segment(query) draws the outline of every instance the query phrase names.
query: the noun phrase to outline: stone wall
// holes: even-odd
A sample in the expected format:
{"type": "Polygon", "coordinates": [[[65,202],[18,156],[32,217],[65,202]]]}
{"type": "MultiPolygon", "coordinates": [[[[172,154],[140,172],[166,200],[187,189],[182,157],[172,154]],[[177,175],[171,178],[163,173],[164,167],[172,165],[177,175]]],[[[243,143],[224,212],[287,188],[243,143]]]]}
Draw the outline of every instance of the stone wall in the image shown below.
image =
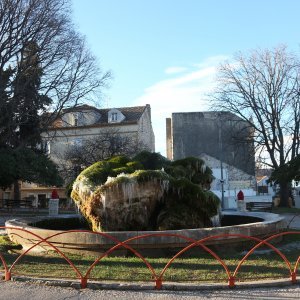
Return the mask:
{"type": "Polygon", "coordinates": [[[152,126],[151,115],[151,110],[150,105],[147,104],[144,112],[138,122],[138,140],[140,144],[146,146],[147,151],[154,152],[155,150],[155,139],[153,130],[152,126]]]}
{"type": "Polygon", "coordinates": [[[172,139],[170,144],[170,136],[168,132],[167,147],[168,158],[175,160],[190,156],[200,157],[203,152],[213,157],[237,168],[248,174],[255,175],[255,170],[254,149],[253,147],[252,130],[247,122],[243,121],[233,114],[225,112],[191,112],[189,113],[173,113],[172,118],[170,131],[172,135],[172,139]]]}

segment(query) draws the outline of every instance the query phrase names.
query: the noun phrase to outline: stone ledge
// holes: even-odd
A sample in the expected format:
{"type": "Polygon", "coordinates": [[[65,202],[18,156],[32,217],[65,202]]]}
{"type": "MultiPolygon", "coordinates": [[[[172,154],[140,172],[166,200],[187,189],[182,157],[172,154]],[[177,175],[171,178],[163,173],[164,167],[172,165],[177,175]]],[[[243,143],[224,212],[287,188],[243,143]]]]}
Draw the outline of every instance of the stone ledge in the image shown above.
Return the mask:
{"type": "MultiPolygon", "coordinates": [[[[286,222],[284,218],[272,213],[256,212],[246,212],[224,211],[223,215],[248,216],[256,217],[264,220],[260,222],[239,225],[220,227],[189,229],[161,231],[138,231],[108,232],[104,233],[120,241],[125,241],[136,236],[149,235],[155,235],[145,238],[137,239],[127,244],[138,249],[147,249],[151,250],[156,249],[182,248],[191,243],[177,236],[166,236],[168,235],[179,235],[196,240],[199,240],[208,237],[217,235],[238,234],[255,237],[263,237],[272,235],[280,232],[286,228],[286,222]],[[157,234],[165,236],[154,236],[157,234]]],[[[115,245],[116,243],[101,235],[87,232],[69,232],[71,233],[62,234],[48,240],[64,252],[90,251],[102,253],[115,245]]],[[[24,250],[28,249],[39,240],[29,233],[14,228],[21,228],[27,230],[44,238],[64,232],[60,230],[50,230],[37,228],[28,225],[36,220],[49,219],[49,217],[39,217],[27,219],[19,219],[9,220],[4,224],[8,227],[14,227],[6,229],[8,234],[13,241],[22,245],[24,250]]],[[[244,239],[237,237],[225,237],[214,240],[209,240],[205,242],[206,245],[236,243],[244,239]]],[[[34,249],[34,251],[43,251],[51,249],[47,244],[43,243],[34,249]]],[[[67,216],[65,214],[62,218],[74,217],[74,215],[67,216]]],[[[126,251],[125,247],[120,247],[120,250],[126,251]]]]}

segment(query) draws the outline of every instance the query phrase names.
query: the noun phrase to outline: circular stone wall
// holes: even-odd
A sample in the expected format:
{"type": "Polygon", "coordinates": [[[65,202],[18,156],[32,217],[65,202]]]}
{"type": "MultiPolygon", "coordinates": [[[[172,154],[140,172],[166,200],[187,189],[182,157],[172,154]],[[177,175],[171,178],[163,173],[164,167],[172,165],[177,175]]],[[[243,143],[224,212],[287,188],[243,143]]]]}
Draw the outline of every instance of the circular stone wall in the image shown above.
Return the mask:
{"type": "MultiPolygon", "coordinates": [[[[283,217],[276,214],[259,212],[244,212],[224,211],[222,215],[242,216],[253,217],[262,219],[264,221],[252,223],[232,226],[192,229],[160,231],[127,231],[117,232],[93,233],[89,231],[61,233],[64,231],[58,230],[41,229],[30,225],[42,220],[52,218],[46,217],[38,217],[23,219],[15,219],[7,221],[4,225],[8,227],[6,230],[11,240],[22,245],[25,251],[41,240],[34,235],[46,238],[55,235],[48,240],[50,242],[64,252],[72,252],[87,251],[93,253],[103,253],[112,247],[117,244],[116,240],[123,242],[136,236],[149,235],[147,238],[135,239],[127,243],[135,249],[140,249],[153,251],[155,249],[159,250],[177,248],[183,248],[191,243],[179,237],[170,235],[180,235],[195,240],[199,240],[210,236],[230,234],[238,234],[255,237],[265,237],[280,232],[286,228],[286,223],[283,217]],[[18,230],[19,227],[29,232],[18,230]],[[112,236],[111,239],[104,235],[112,236]]],[[[219,244],[237,243],[242,240],[240,237],[223,237],[217,239],[205,241],[205,245],[219,244]]],[[[47,251],[53,249],[44,242],[31,250],[33,251],[47,251]]],[[[61,218],[74,218],[74,215],[62,215],[61,218]]],[[[123,254],[125,247],[121,247],[118,254],[123,254]]]]}

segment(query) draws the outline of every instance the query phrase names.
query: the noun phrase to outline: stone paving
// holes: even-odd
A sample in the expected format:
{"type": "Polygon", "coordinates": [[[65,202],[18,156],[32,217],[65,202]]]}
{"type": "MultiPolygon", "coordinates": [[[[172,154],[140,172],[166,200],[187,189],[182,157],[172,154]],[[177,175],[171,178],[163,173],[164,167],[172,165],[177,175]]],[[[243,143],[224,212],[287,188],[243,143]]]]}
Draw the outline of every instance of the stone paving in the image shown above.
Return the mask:
{"type": "MultiPolygon", "coordinates": [[[[10,219],[14,217],[10,216],[1,216],[0,214],[0,226],[5,226],[5,221],[10,219]]],[[[5,230],[0,228],[0,235],[4,235],[5,234],[5,230]]]]}
{"type": "Polygon", "coordinates": [[[284,217],[285,217],[287,223],[287,227],[290,229],[300,229],[300,213],[294,214],[284,213],[286,214],[279,214],[284,217]]]}
{"type": "Polygon", "coordinates": [[[56,286],[50,286],[39,284],[31,284],[23,282],[14,282],[10,281],[6,282],[1,282],[1,287],[0,300],[20,300],[18,299],[26,300],[51,300],[55,299],[64,300],[79,300],[113,299],[132,300],[177,300],[212,299],[230,300],[234,299],[238,300],[267,299],[300,299],[300,288],[298,284],[291,285],[284,287],[273,287],[237,289],[229,289],[229,288],[210,290],[187,290],[183,291],[173,290],[126,290],[105,290],[101,289],[97,290],[87,289],[82,290],[73,288],[68,288],[56,286]]]}
{"type": "Polygon", "coordinates": [[[272,299],[300,299],[300,289],[299,284],[296,284],[283,287],[251,287],[242,289],[239,287],[234,289],[200,290],[157,290],[152,289],[146,290],[115,290],[101,289],[97,290],[89,289],[79,289],[56,286],[50,286],[25,282],[1,281],[0,284],[1,291],[0,296],[0,300],[41,300],[67,300],[94,300],[102,299],[107,300],[111,299],[134,300],[181,300],[208,299],[212,300],[217,299],[228,300],[237,299],[235,300],[272,299]]]}

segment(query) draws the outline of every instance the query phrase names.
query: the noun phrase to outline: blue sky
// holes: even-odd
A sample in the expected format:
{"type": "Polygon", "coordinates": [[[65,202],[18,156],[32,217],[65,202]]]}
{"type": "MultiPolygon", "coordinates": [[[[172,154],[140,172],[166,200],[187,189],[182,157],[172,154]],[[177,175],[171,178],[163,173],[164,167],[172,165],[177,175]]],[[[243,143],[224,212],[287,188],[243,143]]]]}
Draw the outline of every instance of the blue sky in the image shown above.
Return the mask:
{"type": "Polygon", "coordinates": [[[172,112],[208,110],[208,106],[206,94],[212,90],[218,64],[240,51],[245,52],[255,48],[271,48],[283,44],[287,45],[289,50],[299,53],[300,37],[300,1],[295,0],[109,0],[73,0],[73,20],[78,30],[86,36],[87,42],[103,69],[112,71],[114,77],[109,88],[105,90],[101,103],[101,107],[118,107],[150,104],[152,109],[152,118],[156,142],[156,150],[165,156],[165,118],[171,116],[172,112]]]}

